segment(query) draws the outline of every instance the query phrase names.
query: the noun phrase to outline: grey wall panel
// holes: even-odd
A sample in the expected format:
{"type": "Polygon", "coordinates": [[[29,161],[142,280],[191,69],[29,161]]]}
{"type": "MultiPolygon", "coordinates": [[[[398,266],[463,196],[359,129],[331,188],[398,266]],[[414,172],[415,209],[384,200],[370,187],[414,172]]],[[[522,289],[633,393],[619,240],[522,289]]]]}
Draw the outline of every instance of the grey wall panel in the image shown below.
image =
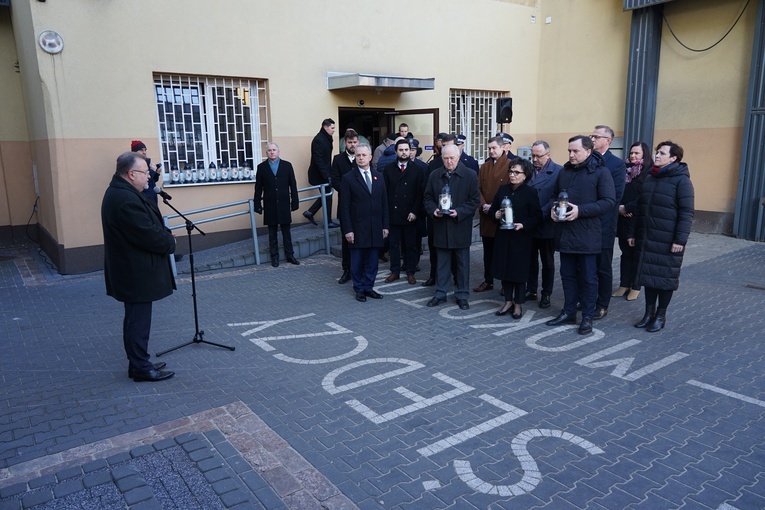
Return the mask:
{"type": "Polygon", "coordinates": [[[765,198],[765,0],[759,0],[753,46],[746,114],[743,137],[737,197],[733,229],[734,234],[738,237],[758,241],[765,241],[765,207],[762,202],[765,198]]]}
{"type": "Polygon", "coordinates": [[[657,5],[632,11],[625,115],[624,138],[625,149],[634,142],[643,141],[652,147],[655,120],[661,40],[663,5],[657,5]]]}
{"type": "Polygon", "coordinates": [[[625,11],[643,8],[668,2],[673,0],[623,0],[623,10],[625,11]]]}

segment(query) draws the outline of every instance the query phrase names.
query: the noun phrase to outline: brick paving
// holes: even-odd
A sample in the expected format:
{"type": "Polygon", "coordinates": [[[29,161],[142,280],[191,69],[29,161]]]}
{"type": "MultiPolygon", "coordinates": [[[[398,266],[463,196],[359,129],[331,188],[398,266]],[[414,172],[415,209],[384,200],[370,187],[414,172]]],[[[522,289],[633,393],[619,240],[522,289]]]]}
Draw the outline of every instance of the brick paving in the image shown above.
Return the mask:
{"type": "MultiPolygon", "coordinates": [[[[631,327],[642,314],[643,302],[615,299],[593,335],[581,338],[572,326],[551,329],[542,323],[558,313],[563,301],[558,281],[549,311],[528,303],[521,321],[492,315],[502,300],[497,292],[471,295],[471,310],[460,311],[452,301],[433,309],[424,307],[433,290],[400,282],[375,287],[386,299],[356,303],[350,285],[337,285],[339,259],[315,254],[298,266],[252,266],[202,273],[197,279],[200,323],[207,340],[237,347],[235,352],[196,344],[162,356],[177,377],[161,383],[135,384],[128,379],[120,342],[122,307],[104,295],[102,275],[62,278],[45,272],[28,250],[0,248],[0,341],[3,348],[0,424],[0,497],[4,508],[18,508],[22,486],[25,497],[66,482],[57,476],[69,468],[85,480],[85,467],[104,459],[112,480],[93,487],[116,485],[109,458],[118,454],[137,459],[183,446],[185,438],[200,442],[206,458],[186,456],[203,477],[229,458],[220,479],[206,480],[223,506],[263,508],[676,508],[765,509],[765,346],[759,340],[765,327],[765,245],[716,236],[692,234],[679,289],[669,309],[666,329],[653,335],[631,327]]],[[[155,305],[151,350],[160,351],[191,339],[194,331],[189,278],[182,275],[177,293],[155,305]]],[[[481,278],[481,251],[479,245],[471,252],[473,284],[481,278]]],[[[135,472],[150,487],[151,472],[135,472]]],[[[166,508],[155,490],[150,500],[166,508]]],[[[73,482],[58,492],[75,490],[73,482]]]]}

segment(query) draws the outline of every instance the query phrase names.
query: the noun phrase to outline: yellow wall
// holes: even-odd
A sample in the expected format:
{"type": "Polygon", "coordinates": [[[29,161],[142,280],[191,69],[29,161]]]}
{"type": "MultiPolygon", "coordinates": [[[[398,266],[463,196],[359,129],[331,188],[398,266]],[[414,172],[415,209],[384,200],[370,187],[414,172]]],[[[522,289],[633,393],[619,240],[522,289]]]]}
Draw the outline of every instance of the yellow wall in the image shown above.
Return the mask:
{"type": "MultiPolygon", "coordinates": [[[[663,30],[657,106],[655,142],[669,138],[683,146],[695,188],[697,209],[711,211],[734,212],[737,191],[742,138],[757,2],[751,2],[738,24],[724,40],[712,49],[701,53],[692,52],[682,47],[673,37],[665,25],[663,30]]],[[[665,15],[678,38],[689,47],[699,49],[708,47],[720,39],[731,26],[741,11],[743,2],[736,0],[677,0],[665,5],[665,15]]]]}
{"type": "MultiPolygon", "coordinates": [[[[339,107],[355,107],[362,98],[367,108],[440,109],[440,131],[449,130],[449,89],[509,91],[514,99],[514,122],[504,128],[515,136],[515,148],[541,138],[549,140],[555,161],[566,161],[566,141],[572,134],[589,133],[595,124],[608,124],[620,135],[623,129],[631,13],[614,0],[391,0],[384,2],[305,0],[229,0],[214,5],[202,0],[137,0],[118,2],[15,0],[11,9],[0,10],[0,59],[21,61],[20,75],[0,69],[0,93],[14,100],[4,101],[0,135],[0,193],[12,198],[0,216],[0,227],[25,222],[35,201],[30,169],[36,163],[41,197],[37,221],[63,250],[101,245],[99,206],[118,154],[129,149],[130,139],[144,140],[154,161],[160,157],[153,85],[154,73],[268,79],[270,135],[281,146],[283,158],[294,164],[300,186],[306,186],[310,142],[325,117],[337,118],[339,107]],[[435,79],[435,90],[402,93],[366,91],[327,92],[327,71],[372,73],[435,79]],[[46,55],[37,45],[37,35],[46,28],[61,33],[66,46],[60,55],[46,55]]],[[[664,30],[657,111],[657,138],[670,137],[684,146],[697,190],[697,209],[731,213],[735,200],[741,134],[756,7],[753,3],[725,42],[703,54],[683,51],[664,30]]],[[[676,0],[665,5],[665,11],[678,35],[694,46],[706,46],[721,36],[739,12],[741,0],[676,0]]],[[[252,184],[177,188],[173,193],[175,206],[185,210],[251,197],[252,184]]],[[[207,225],[210,232],[247,228],[245,218],[207,225]]],[[[431,143],[425,132],[420,141],[431,143]]]]}

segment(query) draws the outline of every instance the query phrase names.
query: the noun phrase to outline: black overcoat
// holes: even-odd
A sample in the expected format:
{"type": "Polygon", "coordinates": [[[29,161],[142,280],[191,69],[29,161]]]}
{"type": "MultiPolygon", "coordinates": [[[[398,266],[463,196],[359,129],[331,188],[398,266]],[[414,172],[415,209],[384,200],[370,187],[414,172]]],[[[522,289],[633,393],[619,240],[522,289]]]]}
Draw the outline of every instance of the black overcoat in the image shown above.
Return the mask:
{"type": "Polygon", "coordinates": [[[472,230],[474,216],[480,202],[480,198],[476,173],[460,162],[452,173],[451,177],[447,178],[447,171],[443,166],[431,172],[424,193],[424,204],[427,216],[432,220],[434,237],[433,244],[436,248],[447,249],[460,249],[469,248],[472,242],[472,230]],[[452,209],[457,211],[457,218],[445,216],[439,218],[433,214],[439,206],[438,201],[443,187],[448,181],[453,203],[452,209]]]}
{"type": "Polygon", "coordinates": [[[676,290],[679,285],[680,272],[685,249],[678,253],[671,253],[671,244],[685,246],[689,235],[694,214],[694,188],[690,179],[688,167],[685,163],[670,163],[655,177],[650,174],[645,178],[639,199],[635,234],[628,237],[635,237],[638,251],[637,265],[638,285],[663,290],[676,290]]]}
{"type": "Polygon", "coordinates": [[[311,145],[311,157],[308,172],[308,178],[311,185],[316,185],[325,184],[330,182],[330,171],[332,159],[333,138],[322,127],[313,139],[311,145]]]}
{"type": "Polygon", "coordinates": [[[176,244],[172,233],[165,227],[157,205],[137,190],[127,180],[114,175],[105,193],[102,201],[101,214],[104,243],[104,274],[107,294],[122,302],[137,303],[153,302],[171,294],[176,287],[168,255],[174,253],[176,244]]]}
{"type": "Polygon", "coordinates": [[[636,220],[637,204],[642,189],[642,185],[647,175],[651,169],[650,167],[643,167],[640,174],[625,185],[625,190],[620,205],[625,205],[625,211],[633,215],[630,217],[619,215],[617,223],[617,237],[621,239],[627,239],[630,233],[635,231],[634,224],[636,220]]]}
{"type": "Polygon", "coordinates": [[[490,218],[495,218],[496,212],[500,209],[502,200],[507,197],[511,200],[514,218],[514,223],[522,223],[525,228],[518,230],[504,230],[499,228],[499,220],[495,220],[498,226],[495,232],[492,271],[493,277],[503,281],[516,282],[524,282],[528,280],[532,248],[532,241],[534,233],[542,221],[542,214],[537,191],[523,182],[517,189],[513,189],[511,184],[505,184],[499,188],[493,200],[489,214],[490,218]]]}
{"type": "Polygon", "coordinates": [[[401,172],[398,161],[386,166],[383,173],[388,197],[388,207],[391,225],[408,225],[413,223],[408,221],[407,217],[411,213],[419,218],[422,208],[424,181],[423,170],[411,161],[407,162],[405,170],[401,172]]]}
{"type": "Polygon", "coordinates": [[[289,224],[292,222],[291,213],[299,208],[299,200],[294,170],[290,162],[280,159],[276,176],[272,171],[267,160],[259,164],[256,169],[256,179],[254,195],[254,206],[256,212],[263,211],[263,225],[289,224]]]}
{"type": "Polygon", "coordinates": [[[350,249],[363,248],[382,248],[384,244],[383,229],[389,229],[389,218],[387,197],[385,185],[382,174],[371,169],[372,189],[371,194],[359,170],[355,170],[344,175],[341,185],[340,217],[343,236],[350,232],[354,232],[354,242],[349,244],[350,249]]]}

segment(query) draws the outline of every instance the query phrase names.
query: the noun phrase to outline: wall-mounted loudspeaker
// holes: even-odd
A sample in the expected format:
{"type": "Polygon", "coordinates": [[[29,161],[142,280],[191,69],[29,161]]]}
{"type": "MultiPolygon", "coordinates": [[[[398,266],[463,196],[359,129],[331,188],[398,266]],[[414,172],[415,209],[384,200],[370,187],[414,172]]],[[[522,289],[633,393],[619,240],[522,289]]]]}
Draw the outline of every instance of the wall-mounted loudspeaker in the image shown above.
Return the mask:
{"type": "Polygon", "coordinates": [[[511,123],[513,114],[512,105],[512,98],[508,97],[501,97],[496,100],[497,123],[504,124],[511,123]]]}

